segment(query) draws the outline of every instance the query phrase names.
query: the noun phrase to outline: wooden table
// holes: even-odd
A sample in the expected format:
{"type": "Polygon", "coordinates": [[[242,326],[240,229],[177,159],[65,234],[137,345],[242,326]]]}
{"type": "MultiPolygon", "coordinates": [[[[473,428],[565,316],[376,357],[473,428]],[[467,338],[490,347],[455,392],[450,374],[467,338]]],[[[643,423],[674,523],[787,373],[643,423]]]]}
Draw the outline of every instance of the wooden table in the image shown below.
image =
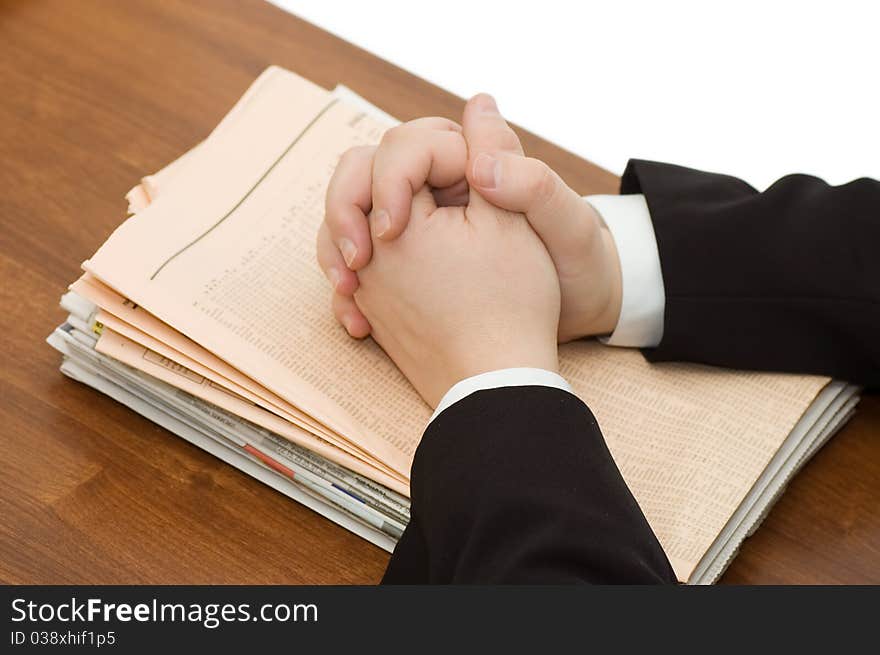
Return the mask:
{"type": "MultiPolygon", "coordinates": [[[[387,554],[88,388],[58,373],[59,357],[43,340],[63,317],[57,299],[87,258],[124,217],[123,195],[140,176],[156,170],[205,137],[255,77],[270,63],[283,65],[328,88],[342,82],[403,120],[430,113],[458,118],[463,101],[272,6],[258,1],[156,2],[152,0],[112,2],[0,1],[0,192],[3,360],[0,408],[0,581],[11,583],[371,583],[379,580],[388,559],[387,554]]],[[[866,397],[854,421],[806,467],[725,575],[727,582],[780,583],[880,582],[880,400],[866,397]]],[[[580,192],[614,192],[617,177],[523,132],[526,151],[549,162],[580,192]]]]}

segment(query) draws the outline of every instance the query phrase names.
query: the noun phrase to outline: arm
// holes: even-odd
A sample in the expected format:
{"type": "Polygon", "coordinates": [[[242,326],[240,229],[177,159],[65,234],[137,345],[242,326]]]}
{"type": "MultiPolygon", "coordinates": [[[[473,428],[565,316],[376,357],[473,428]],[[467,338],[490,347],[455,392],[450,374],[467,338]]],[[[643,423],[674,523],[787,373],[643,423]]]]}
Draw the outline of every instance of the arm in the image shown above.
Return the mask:
{"type": "Polygon", "coordinates": [[[675,576],[660,546],[611,458],[593,414],[578,398],[562,389],[524,385],[479,391],[453,404],[430,423],[416,454],[411,477],[413,520],[394,552],[383,583],[675,583],[675,576]]]}
{"type": "MultiPolygon", "coordinates": [[[[620,196],[590,196],[581,200],[559,177],[539,161],[504,153],[497,157],[501,183],[485,191],[498,206],[525,212],[556,262],[563,294],[563,315],[581,299],[602,296],[618,298],[607,305],[617,309],[612,321],[597,322],[595,313],[574,312],[569,335],[596,336],[612,332],[606,343],[641,348],[650,361],[688,361],[743,369],[821,374],[872,387],[880,386],[880,302],[880,258],[875,254],[880,240],[880,183],[864,178],[836,188],[804,175],[787,176],[762,193],[736,178],[652,162],[632,161],[624,174],[620,196]],[[619,289],[609,286],[602,258],[565,249],[566,239],[576,242],[585,225],[603,220],[620,273],[619,289]],[[579,275],[567,280],[567,271],[579,270],[579,275]]],[[[481,189],[478,175],[470,175],[471,185],[481,189]]]]}
{"type": "Polygon", "coordinates": [[[880,386],[880,243],[880,182],[863,178],[835,188],[816,178],[802,175],[784,177],[761,194],[739,179],[666,164],[632,160],[624,173],[621,188],[623,194],[643,193],[653,222],[666,298],[661,342],[642,351],[650,361],[691,361],[736,368],[822,374],[873,387],[880,386]]]}

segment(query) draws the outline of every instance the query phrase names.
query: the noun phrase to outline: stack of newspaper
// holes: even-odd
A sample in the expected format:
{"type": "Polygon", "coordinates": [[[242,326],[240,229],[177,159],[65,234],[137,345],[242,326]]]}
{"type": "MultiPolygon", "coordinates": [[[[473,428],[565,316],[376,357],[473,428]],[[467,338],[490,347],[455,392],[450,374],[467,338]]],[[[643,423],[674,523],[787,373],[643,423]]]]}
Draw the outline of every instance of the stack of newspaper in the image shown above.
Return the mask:
{"type": "MultiPolygon", "coordinates": [[[[161,171],[142,180],[128,195],[130,216],[83,266],[85,272],[61,299],[68,318],[48,339],[63,354],[62,372],[110,396],[175,433],[381,547],[390,551],[409,519],[409,471],[415,449],[431,411],[375,342],[351,340],[335,322],[327,305],[330,290],[314,259],[315,236],[322,218],[325,187],[340,154],[351,146],[377,142],[394,120],[342,87],[330,92],[276,66],[263,73],[206,140],[161,171]]],[[[639,353],[584,341],[560,347],[560,370],[596,415],[617,463],[682,582],[710,583],[720,575],[797,470],[851,415],[858,399],[856,387],[814,376],[755,374],[684,365],[649,365],[639,353]]]]}
{"type": "MultiPolygon", "coordinates": [[[[71,290],[62,297],[61,305],[70,315],[49,337],[47,342],[63,354],[61,372],[111,397],[172,432],[386,550],[392,550],[409,519],[409,499],[314,453],[285,438],[174,386],[99,352],[95,349],[102,326],[96,320],[97,306],[71,290]]],[[[160,363],[200,384],[211,384],[196,373],[167,361],[160,363]]],[[[160,360],[162,356],[150,350],[145,356],[160,360]]]]}

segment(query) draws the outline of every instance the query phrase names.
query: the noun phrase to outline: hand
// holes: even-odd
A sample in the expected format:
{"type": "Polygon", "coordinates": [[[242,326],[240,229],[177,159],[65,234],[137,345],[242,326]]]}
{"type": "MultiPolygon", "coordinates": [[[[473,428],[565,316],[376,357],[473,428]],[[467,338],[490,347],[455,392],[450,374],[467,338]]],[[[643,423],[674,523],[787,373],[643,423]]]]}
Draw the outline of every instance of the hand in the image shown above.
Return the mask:
{"type": "MultiPolygon", "coordinates": [[[[435,407],[445,392],[457,382],[482,372],[513,367],[534,367],[557,371],[558,365],[556,348],[560,297],[556,273],[545,247],[522,215],[499,209],[472,192],[467,206],[438,207],[430,189],[425,185],[414,194],[407,229],[392,242],[373,237],[371,262],[359,271],[360,285],[353,297],[371,326],[373,338],[379,343],[430,406],[435,407]]],[[[463,152],[459,163],[463,172],[466,159],[463,152]]],[[[381,145],[376,159],[383,155],[381,145]]]]}
{"type": "Polygon", "coordinates": [[[482,93],[468,102],[463,123],[469,151],[467,178],[472,190],[477,190],[488,201],[507,210],[525,213],[532,227],[542,240],[552,258],[558,275],[562,298],[558,338],[561,343],[586,336],[610,334],[617,325],[622,299],[622,285],[619,259],[614,239],[596,211],[542,161],[525,157],[519,139],[500,114],[491,96],[482,93]]]}
{"type": "Polygon", "coordinates": [[[409,129],[422,129],[420,142],[434,147],[413,152],[403,147],[409,140],[387,135],[383,142],[390,157],[382,162],[374,161],[375,149],[354,149],[344,156],[328,187],[325,221],[318,239],[318,259],[334,286],[333,311],[352,336],[363,337],[370,333],[370,325],[351,298],[358,285],[357,272],[371,257],[369,214],[374,194],[382,199],[382,207],[392,207],[381,215],[384,229],[373,226],[373,233],[383,240],[393,239],[405,229],[409,216],[404,207],[413,190],[428,181],[439,205],[460,205],[467,201],[469,184],[497,206],[513,211],[522,211],[545,244],[557,270],[562,296],[558,338],[560,342],[612,332],[619,317],[622,293],[619,260],[612,236],[592,207],[564,183],[555,172],[539,160],[523,157],[520,141],[501,116],[491,96],[479,95],[467,103],[464,116],[464,134],[470,155],[464,180],[453,166],[445,168],[434,160],[447,152],[440,142],[453,140],[427,134],[428,130],[460,132],[458,125],[444,119],[421,119],[395,129],[402,133],[409,129]],[[392,158],[390,145],[396,140],[398,145],[392,158]],[[401,174],[412,186],[400,185],[401,174]],[[389,171],[395,160],[394,175],[389,171]]]}
{"type": "Polygon", "coordinates": [[[458,124],[443,118],[431,118],[415,120],[388,130],[379,147],[362,147],[350,149],[342,157],[330,181],[326,196],[325,219],[320,228],[317,241],[318,261],[334,288],[332,303],[334,314],[353,337],[362,338],[370,334],[370,325],[351,297],[359,286],[358,271],[370,261],[373,251],[372,238],[388,241],[397,237],[409,222],[413,191],[428,185],[438,206],[465,206],[468,201],[468,188],[465,173],[467,150],[458,124]],[[371,222],[366,218],[374,207],[371,222]]]}

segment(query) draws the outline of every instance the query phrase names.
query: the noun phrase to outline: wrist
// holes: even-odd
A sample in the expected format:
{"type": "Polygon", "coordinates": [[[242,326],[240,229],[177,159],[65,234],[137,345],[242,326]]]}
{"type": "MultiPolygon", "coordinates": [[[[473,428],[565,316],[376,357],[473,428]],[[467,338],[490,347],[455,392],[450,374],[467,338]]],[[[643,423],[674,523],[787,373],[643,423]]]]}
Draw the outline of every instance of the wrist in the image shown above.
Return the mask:
{"type": "Polygon", "coordinates": [[[471,344],[461,352],[449,357],[445,375],[439,375],[435,378],[438,382],[431,391],[427,401],[432,407],[436,407],[441,398],[454,386],[461,381],[495,371],[511,369],[539,369],[558,374],[559,368],[556,339],[549,333],[544,339],[522,340],[515,343],[495,341],[491,344],[471,344]]]}
{"type": "Polygon", "coordinates": [[[553,345],[549,344],[539,352],[534,351],[517,353],[506,352],[498,353],[494,356],[485,356],[475,357],[459,363],[454,369],[454,373],[447,378],[449,386],[461,380],[495,370],[525,368],[540,369],[558,373],[559,369],[557,347],[554,339],[553,345]]]}
{"type": "Polygon", "coordinates": [[[464,379],[456,383],[444,394],[432,415],[431,421],[446,409],[468,396],[479,391],[492,389],[529,386],[536,386],[554,388],[573,393],[572,389],[568,382],[557,373],[545,369],[527,368],[510,368],[495,370],[464,379]]]}
{"type": "Polygon", "coordinates": [[[665,299],[665,292],[657,242],[646,198],[642,194],[588,196],[586,199],[600,215],[607,233],[605,250],[609,269],[614,268],[614,275],[608,278],[610,303],[603,305],[602,319],[586,329],[593,335],[608,335],[602,342],[616,346],[639,347],[655,346],[662,340],[665,299]]]}
{"type": "MultiPolygon", "coordinates": [[[[558,338],[560,343],[587,337],[600,336],[614,332],[621,313],[623,288],[621,266],[615,241],[609,229],[603,225],[597,225],[588,249],[579,253],[576,258],[578,265],[573,272],[560,270],[560,283],[564,291],[558,338]]],[[[601,223],[597,215],[596,222],[601,223]]]]}
{"type": "Polygon", "coordinates": [[[604,263],[603,267],[606,290],[605,302],[600,304],[599,313],[584,325],[584,336],[601,336],[613,333],[619,321],[622,305],[622,275],[618,251],[613,237],[608,227],[604,227],[600,230],[604,263]]]}

